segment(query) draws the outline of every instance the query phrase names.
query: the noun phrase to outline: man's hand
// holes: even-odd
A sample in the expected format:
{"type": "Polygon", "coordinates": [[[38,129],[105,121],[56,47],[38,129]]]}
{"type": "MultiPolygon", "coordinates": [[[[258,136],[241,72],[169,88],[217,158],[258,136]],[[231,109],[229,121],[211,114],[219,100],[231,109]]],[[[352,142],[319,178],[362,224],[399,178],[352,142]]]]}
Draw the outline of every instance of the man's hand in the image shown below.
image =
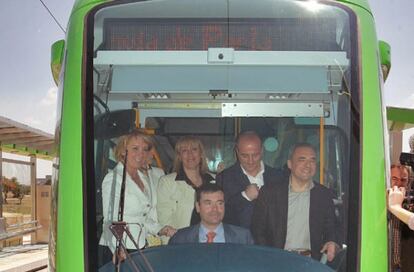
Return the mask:
{"type": "Polygon", "coordinates": [[[331,241],[330,241],[326,243],[325,244],[321,250],[320,252],[322,253],[326,253],[328,262],[331,262],[334,258],[336,254],[336,253],[339,249],[339,247],[335,242],[331,241]]]}
{"type": "MultiPolygon", "coordinates": [[[[126,259],[126,255],[125,251],[121,248],[119,248],[118,262],[120,263],[124,261],[126,259]]],[[[115,253],[114,252],[112,260],[113,264],[116,264],[117,252],[116,250],[115,253]]]]}
{"type": "Polygon", "coordinates": [[[388,191],[388,207],[391,208],[392,206],[396,206],[401,207],[402,203],[404,199],[405,193],[405,188],[403,187],[399,188],[396,186],[393,187],[395,188],[390,188],[388,191]]]}
{"type": "Polygon", "coordinates": [[[164,226],[159,232],[159,235],[164,235],[170,237],[171,237],[175,234],[177,230],[174,228],[168,225],[164,226]]]}
{"type": "Polygon", "coordinates": [[[247,186],[245,192],[246,195],[251,201],[256,199],[258,196],[259,192],[259,188],[257,184],[251,184],[247,186]]]}

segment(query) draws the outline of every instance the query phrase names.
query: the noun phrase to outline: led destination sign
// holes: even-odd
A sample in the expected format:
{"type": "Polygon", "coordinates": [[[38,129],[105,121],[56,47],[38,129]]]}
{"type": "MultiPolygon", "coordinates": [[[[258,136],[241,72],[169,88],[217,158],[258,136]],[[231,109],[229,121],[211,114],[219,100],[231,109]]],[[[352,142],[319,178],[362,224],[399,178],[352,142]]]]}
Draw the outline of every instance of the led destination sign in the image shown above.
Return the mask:
{"type": "Polygon", "coordinates": [[[106,19],[104,25],[104,42],[101,50],[206,50],[212,47],[229,47],[238,50],[247,50],[308,51],[338,51],[338,46],[336,42],[336,29],[335,20],[328,18],[281,18],[277,19],[250,19],[246,20],[202,19],[106,19]]]}

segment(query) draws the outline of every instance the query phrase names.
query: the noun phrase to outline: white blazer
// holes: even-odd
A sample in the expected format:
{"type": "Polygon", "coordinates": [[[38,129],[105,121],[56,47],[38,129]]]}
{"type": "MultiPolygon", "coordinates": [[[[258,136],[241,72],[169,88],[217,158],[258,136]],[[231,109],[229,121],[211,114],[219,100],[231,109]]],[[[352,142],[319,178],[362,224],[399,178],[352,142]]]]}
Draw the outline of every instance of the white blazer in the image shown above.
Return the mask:
{"type": "MultiPolygon", "coordinates": [[[[179,229],[190,226],[192,213],[195,206],[195,191],[192,186],[188,185],[185,180],[176,180],[177,174],[178,173],[174,172],[160,178],[157,193],[158,202],[157,203],[157,213],[160,224],[172,226],[178,230],[179,229]]],[[[163,244],[168,244],[169,237],[162,236],[162,240],[163,244]]],[[[213,174],[207,173],[210,175],[214,178],[213,174]]],[[[212,180],[209,182],[213,183],[216,181],[212,180]]]]}
{"type": "Polygon", "coordinates": [[[157,210],[159,221],[162,224],[169,225],[177,229],[178,229],[190,226],[191,217],[195,204],[195,190],[183,180],[176,180],[177,173],[174,172],[162,177],[159,182],[157,198],[159,199],[157,206],[157,210]]]}
{"type": "MultiPolygon", "coordinates": [[[[130,231],[140,248],[144,247],[147,234],[151,234],[155,235],[160,231],[162,227],[158,222],[156,209],[158,180],[165,173],[160,169],[154,167],[148,170],[148,177],[139,171],[138,173],[145,186],[145,194],[127,173],[126,177],[125,196],[123,220],[127,223],[130,231]]],[[[118,220],[118,211],[123,170],[123,163],[118,163],[116,167],[105,176],[102,184],[103,222],[103,230],[99,244],[108,246],[113,253],[116,247],[116,240],[109,228],[112,222],[118,220]]],[[[130,239],[127,237],[124,241],[128,249],[135,249],[135,247],[130,239]]]]}

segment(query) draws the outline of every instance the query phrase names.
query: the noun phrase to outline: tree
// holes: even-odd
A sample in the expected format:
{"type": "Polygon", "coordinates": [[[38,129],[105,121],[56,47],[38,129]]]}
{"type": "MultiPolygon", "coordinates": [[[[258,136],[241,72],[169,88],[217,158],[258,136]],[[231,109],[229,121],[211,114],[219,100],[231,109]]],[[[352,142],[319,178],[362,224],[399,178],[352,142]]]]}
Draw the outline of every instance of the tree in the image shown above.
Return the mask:
{"type": "Polygon", "coordinates": [[[22,200],[26,194],[30,193],[30,191],[31,187],[27,185],[21,184],[18,183],[18,185],[14,190],[13,192],[15,197],[19,199],[19,203],[21,206],[22,200]]]}
{"type": "Polygon", "coordinates": [[[3,187],[4,199],[4,203],[7,204],[7,196],[8,192],[13,192],[15,191],[19,184],[16,177],[12,177],[11,179],[6,179],[8,178],[3,177],[3,181],[2,183],[3,187]]]}

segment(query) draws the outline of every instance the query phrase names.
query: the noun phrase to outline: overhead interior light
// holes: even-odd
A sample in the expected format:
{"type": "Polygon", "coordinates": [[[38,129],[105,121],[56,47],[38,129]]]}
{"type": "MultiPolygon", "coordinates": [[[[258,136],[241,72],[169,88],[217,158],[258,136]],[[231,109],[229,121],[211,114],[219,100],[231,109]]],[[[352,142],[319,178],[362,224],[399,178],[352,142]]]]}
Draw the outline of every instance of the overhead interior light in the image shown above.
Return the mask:
{"type": "Polygon", "coordinates": [[[168,99],[170,98],[169,94],[163,93],[147,93],[149,94],[145,94],[145,96],[147,99],[156,100],[163,100],[168,99]]]}
{"type": "Polygon", "coordinates": [[[284,100],[289,98],[290,96],[290,94],[287,94],[281,93],[279,94],[269,94],[265,97],[267,97],[267,99],[272,100],[284,100]]]}

